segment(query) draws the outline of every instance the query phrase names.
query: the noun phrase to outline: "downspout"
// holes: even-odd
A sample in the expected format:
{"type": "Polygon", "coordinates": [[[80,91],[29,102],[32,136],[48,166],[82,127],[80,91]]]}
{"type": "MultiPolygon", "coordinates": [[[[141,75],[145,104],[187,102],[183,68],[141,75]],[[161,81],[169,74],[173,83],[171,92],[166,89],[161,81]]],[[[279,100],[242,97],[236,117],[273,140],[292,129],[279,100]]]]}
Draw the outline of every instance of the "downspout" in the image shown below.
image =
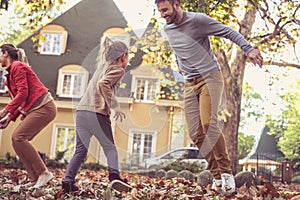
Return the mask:
{"type": "Polygon", "coordinates": [[[174,108],[175,107],[171,106],[169,108],[169,120],[168,118],[169,122],[169,126],[168,141],[168,151],[172,150],[171,149],[172,136],[173,124],[174,108]]]}

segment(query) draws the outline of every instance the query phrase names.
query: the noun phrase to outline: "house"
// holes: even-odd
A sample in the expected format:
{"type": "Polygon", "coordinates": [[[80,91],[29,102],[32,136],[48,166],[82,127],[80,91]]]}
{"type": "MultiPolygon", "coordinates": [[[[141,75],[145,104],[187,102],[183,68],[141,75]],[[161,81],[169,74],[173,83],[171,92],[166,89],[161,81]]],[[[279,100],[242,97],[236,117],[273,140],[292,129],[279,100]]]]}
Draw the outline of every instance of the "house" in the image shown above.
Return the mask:
{"type": "MultiPolygon", "coordinates": [[[[32,68],[50,91],[58,108],[58,114],[54,121],[45,128],[32,142],[37,149],[51,158],[55,158],[56,152],[66,150],[65,159],[69,161],[73,154],[75,146],[75,127],[74,112],[77,104],[84,92],[89,80],[96,68],[96,59],[100,48],[99,43],[102,35],[107,35],[114,39],[122,40],[129,45],[133,45],[131,39],[132,35],[123,30],[128,24],[113,1],[101,0],[83,0],[40,30],[45,40],[41,40],[38,47],[32,42],[31,37],[20,43],[17,47],[24,48],[32,68]]],[[[122,109],[127,116],[123,122],[112,122],[115,140],[119,153],[120,163],[126,163],[132,165],[141,165],[144,159],[158,155],[176,147],[189,146],[189,138],[184,128],[185,120],[182,114],[182,101],[161,98],[157,100],[157,95],[163,90],[169,91],[171,89],[161,86],[155,72],[142,62],[142,52],[138,51],[127,69],[123,82],[126,86],[118,91],[117,95],[122,109]]],[[[7,153],[15,154],[11,144],[11,134],[19,123],[11,123],[8,127],[0,132],[0,158],[7,153]]],[[[97,141],[93,138],[90,145],[88,162],[105,162],[105,156],[97,141]]],[[[0,82],[0,108],[2,109],[10,100],[7,94],[2,75],[0,82]]]]}
{"type": "Polygon", "coordinates": [[[280,169],[282,165],[281,161],[283,160],[284,156],[284,154],[278,149],[276,140],[274,135],[267,134],[270,130],[269,126],[265,126],[262,131],[260,138],[256,147],[254,153],[252,152],[245,158],[239,161],[240,162],[238,163],[243,165],[243,171],[251,171],[256,172],[256,174],[260,173],[260,169],[258,168],[262,167],[266,169],[267,170],[276,171],[280,171],[280,169]]]}

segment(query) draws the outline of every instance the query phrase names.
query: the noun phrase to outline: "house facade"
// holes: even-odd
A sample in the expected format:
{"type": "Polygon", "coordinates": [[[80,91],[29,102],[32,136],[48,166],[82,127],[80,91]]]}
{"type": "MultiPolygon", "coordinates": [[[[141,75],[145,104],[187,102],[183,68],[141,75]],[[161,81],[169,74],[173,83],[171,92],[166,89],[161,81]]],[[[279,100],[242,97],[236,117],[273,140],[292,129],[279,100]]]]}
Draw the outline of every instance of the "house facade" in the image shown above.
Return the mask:
{"type": "MultiPolygon", "coordinates": [[[[31,142],[35,147],[50,158],[54,158],[58,151],[66,151],[65,159],[69,161],[75,151],[75,113],[76,105],[84,93],[89,81],[97,66],[97,57],[100,47],[100,39],[104,34],[115,40],[120,40],[132,46],[131,34],[125,32],[127,22],[113,1],[101,0],[83,0],[39,31],[43,37],[36,46],[32,41],[32,36],[17,46],[25,50],[31,67],[49,90],[54,98],[58,109],[57,117],[31,142]]],[[[143,165],[143,159],[159,155],[171,149],[190,145],[189,138],[185,130],[185,120],[182,111],[182,102],[178,100],[171,100],[156,97],[163,88],[157,75],[149,66],[142,62],[142,52],[137,52],[127,68],[125,76],[122,82],[123,87],[116,92],[121,108],[126,113],[126,118],[121,122],[112,121],[115,142],[119,152],[120,164],[125,163],[134,166],[143,165]]],[[[20,122],[19,118],[15,123],[11,123],[6,129],[0,131],[0,157],[4,157],[6,153],[15,154],[11,144],[11,134],[20,122]]],[[[96,162],[107,163],[100,145],[93,137],[89,149],[88,162],[96,162]]],[[[2,70],[0,84],[0,110],[11,101],[4,86],[4,70],[2,70]]]]}
{"type": "Polygon", "coordinates": [[[251,153],[243,159],[240,160],[238,164],[243,165],[243,171],[251,171],[261,176],[268,176],[272,173],[274,177],[275,176],[281,173],[282,169],[282,162],[284,159],[284,154],[279,150],[275,136],[269,134],[270,128],[267,126],[265,126],[262,131],[261,135],[258,141],[258,142],[251,153]]]}

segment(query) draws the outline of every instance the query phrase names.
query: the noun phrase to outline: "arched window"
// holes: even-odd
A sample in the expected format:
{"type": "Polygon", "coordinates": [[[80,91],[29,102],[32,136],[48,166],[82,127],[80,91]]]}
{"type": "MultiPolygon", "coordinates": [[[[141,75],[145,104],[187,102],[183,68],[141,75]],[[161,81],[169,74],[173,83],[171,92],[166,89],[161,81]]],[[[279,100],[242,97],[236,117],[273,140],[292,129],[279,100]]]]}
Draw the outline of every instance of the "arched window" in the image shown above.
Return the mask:
{"type": "Polygon", "coordinates": [[[62,26],[56,25],[49,25],[45,27],[41,30],[41,32],[42,38],[40,39],[39,44],[38,52],[41,54],[50,55],[60,55],[64,53],[66,49],[67,37],[68,33],[62,26]]]}
{"type": "Polygon", "coordinates": [[[57,87],[57,95],[60,97],[78,98],[82,97],[87,86],[88,80],[88,71],[84,68],[78,65],[68,65],[64,66],[59,69],[59,73],[57,87]]]}
{"type": "Polygon", "coordinates": [[[104,30],[103,36],[106,36],[110,38],[111,40],[116,41],[116,40],[124,42],[127,46],[128,47],[130,47],[130,34],[127,32],[126,32],[124,28],[110,28],[105,31],[104,30]]]}

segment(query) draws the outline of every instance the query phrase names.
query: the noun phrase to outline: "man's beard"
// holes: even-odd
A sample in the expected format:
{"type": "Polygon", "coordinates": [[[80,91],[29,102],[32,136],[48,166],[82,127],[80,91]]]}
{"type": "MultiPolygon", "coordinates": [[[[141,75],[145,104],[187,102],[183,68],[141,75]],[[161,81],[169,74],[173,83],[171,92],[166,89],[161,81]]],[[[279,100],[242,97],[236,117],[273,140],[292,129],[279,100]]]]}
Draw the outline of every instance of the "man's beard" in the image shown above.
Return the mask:
{"type": "Polygon", "coordinates": [[[175,22],[178,15],[178,13],[175,9],[173,6],[173,11],[171,15],[172,16],[167,16],[170,17],[170,21],[168,22],[167,23],[167,24],[171,24],[175,22]]]}

